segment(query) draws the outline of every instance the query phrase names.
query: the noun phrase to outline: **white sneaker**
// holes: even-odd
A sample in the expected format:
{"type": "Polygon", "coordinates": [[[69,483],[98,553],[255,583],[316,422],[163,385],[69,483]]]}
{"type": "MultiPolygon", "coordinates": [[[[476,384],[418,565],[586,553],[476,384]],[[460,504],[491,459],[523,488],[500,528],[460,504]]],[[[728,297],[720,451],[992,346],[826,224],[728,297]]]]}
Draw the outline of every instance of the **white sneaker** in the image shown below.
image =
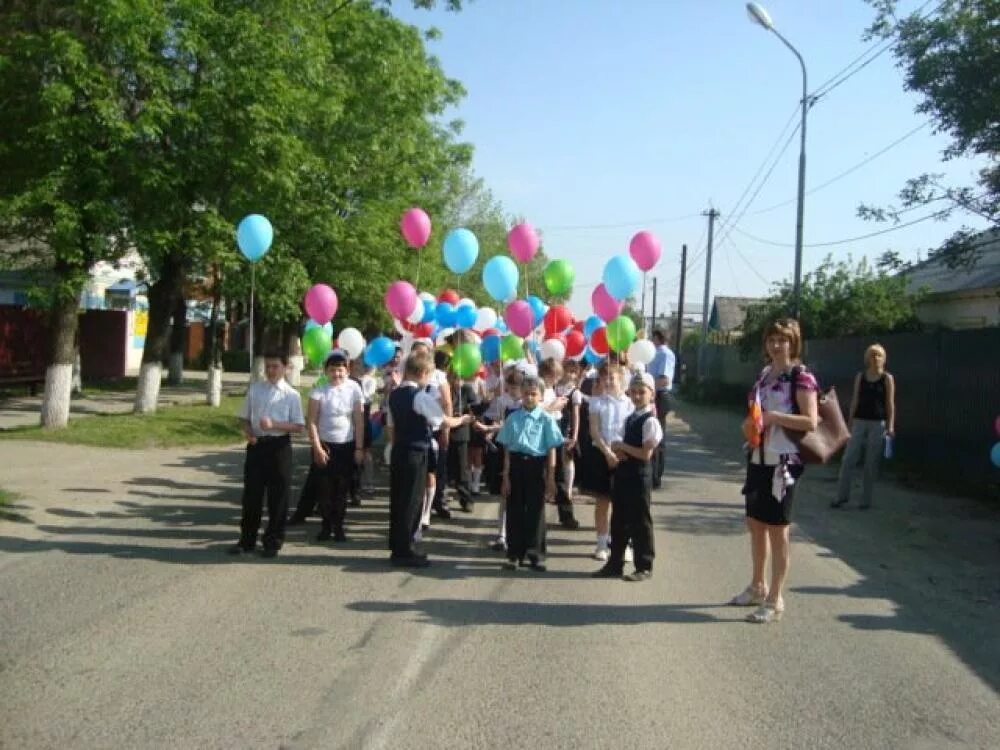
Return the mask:
{"type": "Polygon", "coordinates": [[[610,557],[610,552],[607,546],[599,543],[596,548],[593,557],[596,560],[602,562],[607,562],[610,557]]]}
{"type": "Polygon", "coordinates": [[[634,556],[632,546],[628,545],[624,553],[623,560],[626,563],[634,563],[634,556]]]}
{"type": "Polygon", "coordinates": [[[413,537],[413,541],[416,542],[421,542],[422,540],[422,530],[419,528],[414,532],[413,537]]]}

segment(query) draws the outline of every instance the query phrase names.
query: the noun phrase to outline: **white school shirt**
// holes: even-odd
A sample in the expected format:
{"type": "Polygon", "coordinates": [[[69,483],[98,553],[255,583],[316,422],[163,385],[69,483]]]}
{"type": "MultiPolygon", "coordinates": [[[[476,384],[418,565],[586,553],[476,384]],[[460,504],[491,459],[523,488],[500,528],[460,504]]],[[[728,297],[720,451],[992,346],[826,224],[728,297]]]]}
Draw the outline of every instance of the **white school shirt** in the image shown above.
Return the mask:
{"type": "Polygon", "coordinates": [[[517,399],[514,399],[505,392],[501,393],[492,400],[489,407],[484,414],[484,417],[497,421],[502,420],[505,416],[507,409],[519,406],[521,402],[517,399]]]}
{"type": "MultiPolygon", "coordinates": [[[[443,422],[445,415],[438,398],[425,390],[425,386],[421,386],[414,382],[406,380],[401,383],[396,388],[411,386],[417,389],[413,404],[414,411],[426,419],[432,432],[437,431],[443,422]]],[[[387,408],[387,424],[392,427],[393,423],[392,409],[387,408]]],[[[432,438],[432,443],[436,442],[432,438]]]]}
{"type": "Polygon", "coordinates": [[[634,403],[626,396],[613,397],[609,395],[591,397],[589,404],[590,415],[597,415],[601,438],[609,445],[622,440],[624,435],[624,427],[626,419],[634,410],[634,403]]]}
{"type": "Polygon", "coordinates": [[[373,398],[377,391],[378,385],[376,380],[372,375],[365,375],[361,376],[361,388],[364,399],[366,405],[371,403],[373,398]]]}
{"type": "Polygon", "coordinates": [[[654,441],[657,445],[663,440],[663,431],[659,421],[655,416],[655,412],[652,405],[648,405],[635,412],[638,415],[649,413],[653,414],[654,418],[646,420],[643,425],[642,434],[642,440],[644,445],[654,441]]]}
{"type": "Polygon", "coordinates": [[[584,395],[576,384],[568,383],[560,383],[556,385],[555,391],[557,396],[567,396],[571,406],[577,406],[581,405],[584,399],[584,395]]]}
{"type": "Polygon", "coordinates": [[[319,402],[319,411],[317,421],[317,427],[321,441],[339,444],[351,442],[354,438],[354,408],[356,404],[364,405],[364,397],[361,387],[354,381],[348,378],[338,386],[327,384],[312,390],[310,400],[319,402]]]}
{"type": "Polygon", "coordinates": [[[256,381],[249,387],[238,417],[250,422],[253,435],[257,437],[286,435],[287,433],[277,430],[264,430],[260,428],[260,420],[264,417],[268,417],[274,421],[301,425],[305,425],[299,393],[282,377],[276,385],[267,380],[256,381]]]}

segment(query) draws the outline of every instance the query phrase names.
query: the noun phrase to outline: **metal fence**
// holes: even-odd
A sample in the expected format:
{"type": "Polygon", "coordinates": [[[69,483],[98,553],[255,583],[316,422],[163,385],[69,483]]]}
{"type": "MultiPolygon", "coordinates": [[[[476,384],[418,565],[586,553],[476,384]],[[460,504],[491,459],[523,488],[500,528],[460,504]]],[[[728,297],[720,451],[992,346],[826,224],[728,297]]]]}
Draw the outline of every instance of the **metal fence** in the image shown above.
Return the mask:
{"type": "MultiPolygon", "coordinates": [[[[943,472],[954,472],[965,481],[1000,483],[1000,470],[990,462],[990,447],[1000,440],[993,425],[1000,414],[1000,327],[974,330],[900,334],[872,337],[816,340],[807,342],[803,360],[825,387],[835,386],[844,409],[849,408],[854,376],[863,366],[864,349],[876,341],[886,348],[889,369],[897,383],[896,452],[906,462],[923,464],[943,472]]],[[[737,346],[708,345],[704,353],[704,372],[706,381],[749,388],[762,365],[762,360],[743,362],[737,346]]]]}

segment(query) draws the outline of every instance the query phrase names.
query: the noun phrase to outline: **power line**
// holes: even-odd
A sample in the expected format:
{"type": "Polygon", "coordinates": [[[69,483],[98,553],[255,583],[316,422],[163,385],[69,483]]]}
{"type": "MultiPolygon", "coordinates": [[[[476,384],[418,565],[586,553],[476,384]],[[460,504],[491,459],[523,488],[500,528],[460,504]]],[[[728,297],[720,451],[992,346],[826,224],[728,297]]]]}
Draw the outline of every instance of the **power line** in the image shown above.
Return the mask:
{"type": "MultiPolygon", "coordinates": [[[[875,153],[826,181],[806,191],[805,195],[810,195],[821,190],[858,170],[930,125],[930,121],[926,121],[905,134],[875,153]]],[[[748,214],[752,217],[795,203],[797,199],[793,198],[748,214]]]]}
{"type": "MultiPolygon", "coordinates": [[[[932,219],[940,218],[946,215],[948,211],[938,211],[913,220],[882,230],[863,235],[832,241],[803,245],[810,248],[826,247],[845,244],[889,233],[932,219]]],[[[760,243],[778,247],[794,247],[794,244],[784,243],[758,237],[735,226],[734,230],[752,240],[760,243]]]]}
{"type": "Polygon", "coordinates": [[[770,282],[766,278],[762,276],[753,264],[733,242],[728,235],[725,239],[732,249],[736,251],[739,256],[755,275],[764,283],[770,285],[770,282]]]}
{"type": "Polygon", "coordinates": [[[644,225],[661,224],[677,222],[692,218],[700,217],[700,213],[694,213],[667,218],[636,220],[626,222],[606,224],[576,225],[568,225],[548,226],[543,228],[545,232],[571,231],[576,230],[610,229],[640,227],[644,225]]]}

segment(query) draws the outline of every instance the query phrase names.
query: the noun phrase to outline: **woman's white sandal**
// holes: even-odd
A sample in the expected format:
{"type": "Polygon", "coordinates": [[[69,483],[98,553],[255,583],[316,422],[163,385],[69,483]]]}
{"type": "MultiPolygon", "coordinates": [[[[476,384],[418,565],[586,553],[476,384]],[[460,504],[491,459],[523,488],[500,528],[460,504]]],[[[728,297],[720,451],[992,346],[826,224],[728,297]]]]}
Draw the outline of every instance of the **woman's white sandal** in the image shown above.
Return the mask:
{"type": "Polygon", "coordinates": [[[779,606],[773,603],[768,602],[764,602],[758,609],[746,616],[746,622],[761,624],[766,624],[780,620],[784,610],[783,603],[779,606]]]}
{"type": "Polygon", "coordinates": [[[767,588],[757,589],[749,585],[744,591],[734,597],[729,601],[729,605],[734,606],[757,606],[761,605],[765,602],[767,595],[767,588]]]}

